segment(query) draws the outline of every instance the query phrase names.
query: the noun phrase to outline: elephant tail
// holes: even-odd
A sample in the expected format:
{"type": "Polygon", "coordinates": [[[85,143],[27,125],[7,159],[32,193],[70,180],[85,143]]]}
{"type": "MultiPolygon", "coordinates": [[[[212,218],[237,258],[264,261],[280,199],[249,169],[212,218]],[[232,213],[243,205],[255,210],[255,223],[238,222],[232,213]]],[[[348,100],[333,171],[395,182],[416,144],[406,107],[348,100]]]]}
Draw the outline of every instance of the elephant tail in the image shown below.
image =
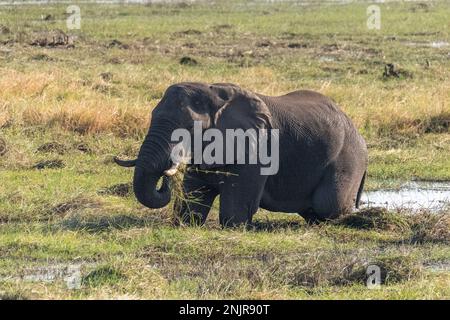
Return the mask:
{"type": "Polygon", "coordinates": [[[356,210],[357,208],[358,210],[360,201],[364,186],[366,176],[367,172],[368,171],[365,171],[361,180],[357,195],[355,203],[356,210]]]}

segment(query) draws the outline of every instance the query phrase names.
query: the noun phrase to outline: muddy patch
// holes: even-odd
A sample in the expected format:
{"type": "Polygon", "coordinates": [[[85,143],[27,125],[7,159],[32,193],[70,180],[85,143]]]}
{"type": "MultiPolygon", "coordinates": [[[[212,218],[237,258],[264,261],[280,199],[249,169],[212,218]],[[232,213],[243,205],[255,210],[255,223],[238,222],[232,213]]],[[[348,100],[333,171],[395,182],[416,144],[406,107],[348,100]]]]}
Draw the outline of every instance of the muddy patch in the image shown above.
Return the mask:
{"type": "Polygon", "coordinates": [[[450,125],[450,113],[442,113],[442,114],[434,116],[432,116],[424,127],[423,129],[425,133],[444,133],[449,131],[450,125]]]}
{"type": "Polygon", "coordinates": [[[114,39],[108,43],[107,46],[108,49],[116,48],[125,49],[129,49],[129,45],[127,44],[125,44],[120,41],[116,39],[114,39]]]}
{"type": "Polygon", "coordinates": [[[1,138],[0,139],[0,156],[4,156],[7,152],[7,145],[5,140],[1,138]]]}
{"type": "Polygon", "coordinates": [[[383,79],[398,78],[412,78],[413,74],[410,72],[404,69],[400,68],[392,63],[389,63],[384,66],[384,71],[382,75],[383,79]]]}
{"type": "Polygon", "coordinates": [[[355,229],[366,230],[387,231],[394,232],[398,235],[403,235],[399,243],[417,244],[432,243],[450,243],[450,216],[448,211],[438,212],[432,212],[425,210],[411,212],[411,210],[400,209],[395,211],[390,211],[384,208],[376,207],[371,208],[364,208],[349,214],[340,217],[329,223],[355,229]]]}
{"type": "Polygon", "coordinates": [[[40,161],[33,166],[31,167],[34,169],[40,170],[47,169],[58,169],[63,168],[65,167],[65,163],[60,159],[54,159],[52,160],[46,160],[40,161]]]}
{"type": "Polygon", "coordinates": [[[64,281],[68,289],[80,289],[83,281],[82,271],[88,269],[93,269],[96,264],[88,263],[75,263],[71,264],[59,264],[44,266],[39,266],[21,271],[19,275],[10,277],[0,277],[0,281],[9,282],[16,282],[18,281],[29,282],[52,283],[58,281],[64,281]]]}
{"type": "Polygon", "coordinates": [[[197,35],[201,35],[202,33],[201,31],[193,29],[189,29],[182,31],[174,32],[173,35],[178,37],[181,36],[197,35]]]}
{"type": "Polygon", "coordinates": [[[84,143],[79,143],[74,146],[76,150],[80,151],[80,152],[89,154],[94,152],[93,151],[92,149],[88,144],[84,143]]]}
{"type": "Polygon", "coordinates": [[[233,26],[229,24],[220,24],[222,25],[217,25],[213,27],[213,30],[218,33],[222,32],[226,30],[229,30],[233,28],[233,26]]]}
{"type": "Polygon", "coordinates": [[[345,215],[341,217],[333,223],[344,226],[357,229],[372,230],[395,231],[405,231],[408,227],[406,219],[403,215],[396,214],[388,211],[387,209],[381,208],[367,208],[352,214],[345,215]]]}
{"type": "Polygon", "coordinates": [[[104,82],[106,83],[102,83],[96,84],[92,86],[92,90],[93,90],[106,95],[116,96],[119,97],[120,95],[120,93],[112,84],[108,83],[104,82]]]}
{"type": "Polygon", "coordinates": [[[43,144],[37,148],[38,153],[39,152],[46,153],[56,152],[55,153],[61,154],[61,155],[66,153],[67,149],[68,148],[64,145],[57,142],[49,142],[44,144],[43,144]]]}
{"type": "Polygon", "coordinates": [[[424,2],[421,2],[414,4],[407,10],[414,13],[419,12],[429,12],[432,5],[424,2]]]}
{"type": "Polygon", "coordinates": [[[55,30],[40,32],[34,34],[32,39],[29,44],[33,46],[46,47],[64,47],[68,48],[74,46],[74,38],[68,35],[61,30],[57,29],[55,30]]]}
{"type": "Polygon", "coordinates": [[[408,209],[413,211],[426,210],[435,212],[442,211],[449,208],[450,200],[450,182],[423,182],[417,181],[403,184],[399,189],[389,189],[364,192],[361,199],[362,205],[366,207],[380,207],[389,210],[404,209],[408,209]]]}
{"type": "Polygon", "coordinates": [[[337,62],[348,59],[362,59],[369,60],[382,55],[382,51],[375,48],[367,47],[366,43],[357,46],[352,41],[335,43],[323,44],[308,34],[283,34],[272,37],[264,37],[250,32],[239,34],[239,41],[236,40],[237,33],[232,26],[211,26],[209,31],[203,32],[193,29],[189,29],[172,33],[170,42],[154,40],[148,38],[135,42],[132,46],[141,49],[157,52],[176,59],[181,56],[194,57],[202,57],[222,59],[226,62],[242,67],[246,67],[258,65],[274,57],[281,56],[291,57],[299,52],[318,59],[322,62],[337,62]],[[202,40],[197,42],[198,38],[202,40]]]}
{"type": "Polygon", "coordinates": [[[116,65],[124,63],[124,60],[117,57],[113,57],[113,58],[108,59],[106,62],[110,64],[116,65]]]}
{"type": "Polygon", "coordinates": [[[293,42],[295,43],[290,43],[286,46],[289,48],[294,49],[302,48],[306,48],[308,47],[307,44],[303,43],[299,43],[293,42]]]}
{"type": "Polygon", "coordinates": [[[0,25],[0,34],[3,35],[10,34],[11,32],[11,31],[8,27],[4,25],[0,25]]]}
{"type": "Polygon", "coordinates": [[[126,197],[132,194],[132,184],[130,183],[122,183],[120,184],[112,185],[112,186],[101,189],[97,192],[101,195],[110,195],[122,197],[126,197]]]}
{"type": "Polygon", "coordinates": [[[91,199],[83,197],[78,197],[71,200],[64,202],[58,204],[51,209],[51,213],[58,214],[64,214],[68,212],[81,209],[92,208],[99,208],[101,207],[101,203],[99,201],[95,201],[91,199]]]}
{"type": "Polygon", "coordinates": [[[30,57],[30,60],[35,61],[55,61],[55,59],[45,54],[38,54],[30,57]]]}
{"type": "Polygon", "coordinates": [[[50,14],[44,14],[46,15],[41,15],[41,19],[44,21],[50,21],[54,20],[54,17],[50,14]]]}
{"type": "Polygon", "coordinates": [[[104,72],[100,74],[100,77],[103,81],[107,82],[111,82],[113,79],[113,74],[110,72],[104,72]]]}
{"type": "Polygon", "coordinates": [[[183,65],[193,66],[198,65],[198,61],[195,59],[187,56],[183,56],[179,61],[180,64],[183,65]]]}
{"type": "Polygon", "coordinates": [[[255,45],[256,47],[265,48],[271,47],[277,44],[271,41],[267,40],[268,41],[261,41],[256,43],[255,45]]]}

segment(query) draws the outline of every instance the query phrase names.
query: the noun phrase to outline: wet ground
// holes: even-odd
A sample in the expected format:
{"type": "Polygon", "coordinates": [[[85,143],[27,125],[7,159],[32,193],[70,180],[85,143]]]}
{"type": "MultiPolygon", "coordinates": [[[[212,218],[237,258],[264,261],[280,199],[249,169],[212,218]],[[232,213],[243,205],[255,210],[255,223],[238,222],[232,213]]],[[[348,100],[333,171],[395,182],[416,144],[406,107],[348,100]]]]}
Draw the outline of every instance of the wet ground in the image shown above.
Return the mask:
{"type": "Polygon", "coordinates": [[[56,281],[61,280],[65,281],[68,289],[79,289],[81,285],[81,272],[82,268],[92,267],[92,264],[83,264],[78,263],[74,264],[70,264],[62,265],[58,264],[41,266],[24,270],[20,276],[6,277],[0,277],[0,281],[10,282],[23,281],[28,282],[32,282],[51,283],[56,281]]]}
{"type": "Polygon", "coordinates": [[[449,207],[450,203],[450,182],[426,182],[417,181],[413,182],[408,182],[404,184],[398,189],[389,189],[370,191],[363,193],[361,200],[363,207],[382,207],[388,209],[410,209],[415,211],[420,210],[428,210],[436,212],[449,207]]]}

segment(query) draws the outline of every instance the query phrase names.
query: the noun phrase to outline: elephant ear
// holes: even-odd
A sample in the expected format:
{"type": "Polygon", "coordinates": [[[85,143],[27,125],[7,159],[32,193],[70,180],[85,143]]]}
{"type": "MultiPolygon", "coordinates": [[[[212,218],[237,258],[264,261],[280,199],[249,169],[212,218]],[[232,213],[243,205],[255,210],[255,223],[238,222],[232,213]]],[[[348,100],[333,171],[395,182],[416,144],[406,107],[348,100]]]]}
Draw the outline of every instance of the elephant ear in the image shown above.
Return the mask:
{"type": "Polygon", "coordinates": [[[240,89],[236,87],[233,87],[233,95],[228,100],[216,113],[214,119],[214,123],[215,127],[222,131],[224,134],[226,129],[243,129],[244,131],[250,129],[269,129],[272,127],[271,118],[271,114],[266,104],[258,97],[254,94],[240,89]]]}
{"type": "MultiPolygon", "coordinates": [[[[210,86],[211,90],[215,91],[221,103],[219,107],[213,115],[213,127],[221,131],[225,142],[226,133],[226,129],[241,129],[245,131],[249,129],[268,129],[272,128],[271,118],[271,114],[266,104],[258,97],[254,94],[240,89],[237,85],[225,84],[214,84],[210,86]]],[[[211,169],[223,166],[224,165],[213,164],[209,165],[205,164],[201,164],[200,169],[211,169]]]]}
{"type": "Polygon", "coordinates": [[[236,85],[229,83],[215,83],[210,86],[211,90],[216,93],[219,98],[223,101],[228,101],[235,95],[237,91],[241,91],[241,89],[236,85]]]}

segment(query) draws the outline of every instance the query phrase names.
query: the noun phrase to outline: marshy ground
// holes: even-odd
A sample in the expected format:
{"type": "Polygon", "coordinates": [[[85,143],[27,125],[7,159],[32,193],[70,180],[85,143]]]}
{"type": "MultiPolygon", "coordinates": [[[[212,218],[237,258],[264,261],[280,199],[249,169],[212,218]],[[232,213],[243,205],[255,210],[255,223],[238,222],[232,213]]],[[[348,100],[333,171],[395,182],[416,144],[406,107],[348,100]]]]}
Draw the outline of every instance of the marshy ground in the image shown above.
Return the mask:
{"type": "Polygon", "coordinates": [[[224,2],[214,4],[174,4],[137,6],[101,5],[81,5],[81,30],[66,30],[66,7],[57,5],[0,7],[0,298],[276,298],[450,298],[450,210],[434,213],[423,211],[367,209],[336,221],[310,226],[298,216],[260,212],[255,216],[255,225],[249,229],[223,230],[219,228],[216,208],[203,228],[174,227],[170,209],[146,210],[135,201],[130,186],[132,171],[115,166],[112,156],[135,157],[147,129],[150,111],[170,84],[182,81],[231,82],[264,94],[277,95],[301,88],[314,89],[332,97],[352,119],[368,142],[370,162],[366,189],[395,188],[410,180],[450,181],[450,5],[446,2],[381,3],[382,21],[380,30],[367,30],[366,4],[298,6],[292,3],[258,4],[241,1],[224,2]],[[366,267],[372,263],[381,267],[383,283],[379,289],[371,290],[366,287],[366,267]],[[81,288],[72,290],[64,278],[75,265],[80,272],[81,288]]]}

